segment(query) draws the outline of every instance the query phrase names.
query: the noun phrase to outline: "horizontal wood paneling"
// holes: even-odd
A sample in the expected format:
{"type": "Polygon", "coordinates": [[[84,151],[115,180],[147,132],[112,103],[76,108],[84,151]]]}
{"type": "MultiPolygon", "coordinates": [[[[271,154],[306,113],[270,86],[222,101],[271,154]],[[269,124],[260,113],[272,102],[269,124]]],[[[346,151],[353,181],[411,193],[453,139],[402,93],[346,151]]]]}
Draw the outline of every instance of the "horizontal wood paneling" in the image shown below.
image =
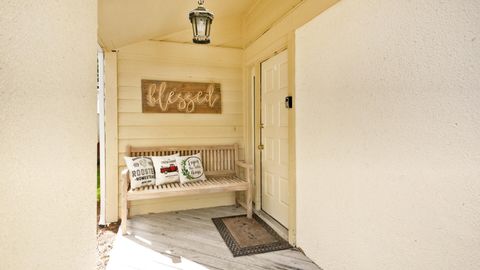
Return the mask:
{"type": "Polygon", "coordinates": [[[214,61],[216,60],[200,59],[196,59],[181,57],[177,55],[173,56],[164,55],[160,57],[149,55],[136,54],[122,53],[122,56],[118,58],[121,61],[139,61],[160,62],[164,64],[166,63],[170,63],[178,65],[179,64],[198,66],[204,65],[205,61],[208,61],[210,67],[224,67],[228,68],[235,67],[241,67],[238,64],[238,58],[229,56],[224,58],[225,59],[214,61]]]}
{"type": "Polygon", "coordinates": [[[234,127],[198,126],[171,126],[167,128],[160,128],[156,126],[142,127],[119,127],[119,139],[140,138],[150,139],[159,138],[191,138],[193,144],[196,137],[210,138],[235,137],[242,137],[243,128],[239,127],[234,127]]]}
{"type": "Polygon", "coordinates": [[[243,126],[242,117],[242,113],[236,113],[216,115],[200,114],[176,114],[165,117],[165,115],[159,114],[144,114],[139,112],[125,113],[120,114],[118,119],[120,128],[122,126],[160,126],[158,125],[167,126],[185,126],[189,127],[196,126],[205,126],[204,122],[208,122],[212,126],[243,126]]]}
{"type": "Polygon", "coordinates": [[[140,59],[161,59],[165,62],[186,63],[208,63],[208,66],[234,66],[241,67],[242,55],[240,50],[225,48],[188,44],[147,41],[124,47],[120,49],[121,55],[118,56],[120,60],[129,58],[140,59]]]}
{"type": "MultiPolygon", "coordinates": [[[[243,109],[242,72],[242,50],[183,44],[150,41],[135,44],[119,49],[118,60],[118,172],[126,165],[123,159],[126,146],[185,145],[218,144],[229,144],[238,143],[243,148],[243,109]],[[141,93],[141,79],[221,83],[222,114],[142,114],[141,93]]],[[[203,196],[191,196],[158,200],[146,200],[132,203],[131,213],[135,215],[155,212],[170,211],[230,204],[234,202],[234,197],[231,193],[203,196]]],[[[243,157],[243,149],[239,154],[243,157]]]]}
{"type": "Polygon", "coordinates": [[[168,72],[175,73],[179,71],[186,74],[196,74],[197,76],[208,77],[217,77],[230,79],[233,78],[237,78],[238,72],[239,67],[210,67],[206,68],[204,63],[195,64],[187,63],[166,63],[161,61],[157,59],[137,61],[135,60],[125,59],[118,62],[119,71],[123,73],[131,73],[154,74],[161,74],[168,72]],[[168,65],[168,69],[165,68],[165,65],[168,65]],[[184,67],[188,65],[188,68],[184,67]]]}
{"type": "MultiPolygon", "coordinates": [[[[205,71],[199,70],[199,73],[193,72],[189,72],[183,71],[183,73],[179,73],[169,70],[159,73],[155,73],[149,72],[144,74],[121,72],[123,73],[119,74],[118,83],[119,87],[129,86],[136,87],[140,85],[140,79],[153,79],[174,80],[179,81],[183,80],[190,81],[209,82],[214,81],[219,83],[222,85],[228,82],[236,82],[235,88],[234,86],[232,91],[237,91],[237,87],[242,84],[241,78],[233,77],[219,77],[220,74],[211,73],[207,74],[199,74],[205,71]]],[[[232,87],[226,87],[225,90],[229,92],[232,87]]],[[[223,86],[222,89],[223,92],[223,86]]]]}
{"type": "MultiPolygon", "coordinates": [[[[125,150],[127,145],[144,146],[156,146],[177,145],[181,146],[182,145],[192,145],[192,138],[163,138],[145,139],[141,139],[135,138],[137,139],[120,139],[118,146],[122,154],[125,150]]],[[[225,136],[221,138],[215,138],[214,143],[220,145],[227,145],[237,143],[238,139],[237,137],[226,138],[225,136]]],[[[198,145],[212,145],[212,138],[208,137],[209,138],[196,138],[193,140],[193,144],[198,145]]],[[[239,143],[240,148],[243,148],[243,143],[239,143]]]]}
{"type": "MultiPolygon", "coordinates": [[[[118,109],[119,113],[127,112],[136,112],[141,113],[142,111],[142,105],[141,100],[125,100],[119,99],[118,102],[118,109]]],[[[222,114],[230,114],[234,113],[238,114],[243,112],[243,102],[241,101],[223,101],[222,99],[222,114]]]]}

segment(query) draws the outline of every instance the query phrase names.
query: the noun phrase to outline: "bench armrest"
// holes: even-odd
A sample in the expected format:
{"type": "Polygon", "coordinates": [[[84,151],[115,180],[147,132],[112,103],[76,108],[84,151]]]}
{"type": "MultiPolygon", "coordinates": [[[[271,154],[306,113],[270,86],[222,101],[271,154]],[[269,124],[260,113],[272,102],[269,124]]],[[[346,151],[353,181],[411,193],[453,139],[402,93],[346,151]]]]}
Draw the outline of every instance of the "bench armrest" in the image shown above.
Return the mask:
{"type": "Polygon", "coordinates": [[[249,170],[253,170],[253,165],[242,161],[236,161],[236,165],[249,170]]]}
{"type": "Polygon", "coordinates": [[[254,168],[252,164],[249,164],[243,161],[236,160],[235,164],[237,164],[235,166],[241,167],[245,169],[245,177],[248,184],[248,188],[246,191],[246,199],[245,197],[246,204],[247,216],[248,218],[252,218],[253,209],[252,204],[252,195],[254,186],[253,183],[251,176],[251,171],[252,173],[254,168]]]}
{"type": "Polygon", "coordinates": [[[241,167],[245,169],[245,173],[246,179],[249,184],[251,184],[250,172],[253,171],[253,165],[251,164],[249,164],[243,161],[238,161],[238,159],[235,163],[237,167],[238,166],[241,167]]]}
{"type": "Polygon", "coordinates": [[[123,169],[121,174],[120,175],[121,186],[124,187],[124,186],[130,184],[130,176],[128,172],[128,168],[124,168],[126,169],[123,169]]]}
{"type": "Polygon", "coordinates": [[[122,191],[128,191],[129,184],[130,184],[129,172],[128,168],[124,168],[121,173],[121,177],[120,182],[121,180],[120,186],[122,191]]]}

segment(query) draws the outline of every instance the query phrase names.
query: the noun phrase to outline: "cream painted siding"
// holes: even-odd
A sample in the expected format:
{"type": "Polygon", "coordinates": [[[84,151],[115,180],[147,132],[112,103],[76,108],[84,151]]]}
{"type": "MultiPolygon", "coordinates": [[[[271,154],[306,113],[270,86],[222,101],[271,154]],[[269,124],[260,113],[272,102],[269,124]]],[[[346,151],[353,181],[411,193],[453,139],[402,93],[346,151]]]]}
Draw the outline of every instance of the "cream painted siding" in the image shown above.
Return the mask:
{"type": "MultiPolygon", "coordinates": [[[[239,143],[243,149],[242,55],[242,50],[198,45],[151,41],[147,41],[120,48],[118,53],[118,156],[119,172],[125,165],[123,157],[127,145],[142,146],[167,145],[185,145],[228,144],[239,143]],[[142,114],[141,93],[141,79],[204,82],[213,82],[221,84],[222,101],[222,114],[142,114]]],[[[132,202],[132,214],[138,214],[231,204],[235,201],[232,193],[210,195],[132,202]]]]}

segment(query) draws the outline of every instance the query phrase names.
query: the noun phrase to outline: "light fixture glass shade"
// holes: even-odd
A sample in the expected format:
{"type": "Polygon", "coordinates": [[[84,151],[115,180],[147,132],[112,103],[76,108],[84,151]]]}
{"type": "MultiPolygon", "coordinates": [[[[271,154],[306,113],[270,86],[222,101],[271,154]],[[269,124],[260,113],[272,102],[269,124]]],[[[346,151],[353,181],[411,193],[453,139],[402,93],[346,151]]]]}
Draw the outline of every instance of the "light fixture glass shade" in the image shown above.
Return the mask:
{"type": "Polygon", "coordinates": [[[199,5],[196,9],[192,10],[189,14],[189,18],[192,25],[193,35],[193,42],[200,44],[206,44],[210,43],[210,31],[212,22],[214,17],[213,13],[210,12],[203,7],[203,1],[199,1],[199,5]]]}

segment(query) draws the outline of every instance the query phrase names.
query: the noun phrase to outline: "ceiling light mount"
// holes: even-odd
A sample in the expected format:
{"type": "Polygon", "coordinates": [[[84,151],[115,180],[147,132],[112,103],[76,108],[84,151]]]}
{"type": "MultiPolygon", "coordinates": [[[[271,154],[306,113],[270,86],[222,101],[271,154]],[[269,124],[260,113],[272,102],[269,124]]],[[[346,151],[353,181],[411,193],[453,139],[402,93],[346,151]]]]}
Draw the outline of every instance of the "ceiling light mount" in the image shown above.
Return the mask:
{"type": "Polygon", "coordinates": [[[189,18],[192,25],[193,35],[193,42],[199,44],[210,44],[210,32],[211,26],[214,16],[214,14],[207,10],[204,6],[204,0],[198,0],[198,7],[189,13],[189,18]]]}

